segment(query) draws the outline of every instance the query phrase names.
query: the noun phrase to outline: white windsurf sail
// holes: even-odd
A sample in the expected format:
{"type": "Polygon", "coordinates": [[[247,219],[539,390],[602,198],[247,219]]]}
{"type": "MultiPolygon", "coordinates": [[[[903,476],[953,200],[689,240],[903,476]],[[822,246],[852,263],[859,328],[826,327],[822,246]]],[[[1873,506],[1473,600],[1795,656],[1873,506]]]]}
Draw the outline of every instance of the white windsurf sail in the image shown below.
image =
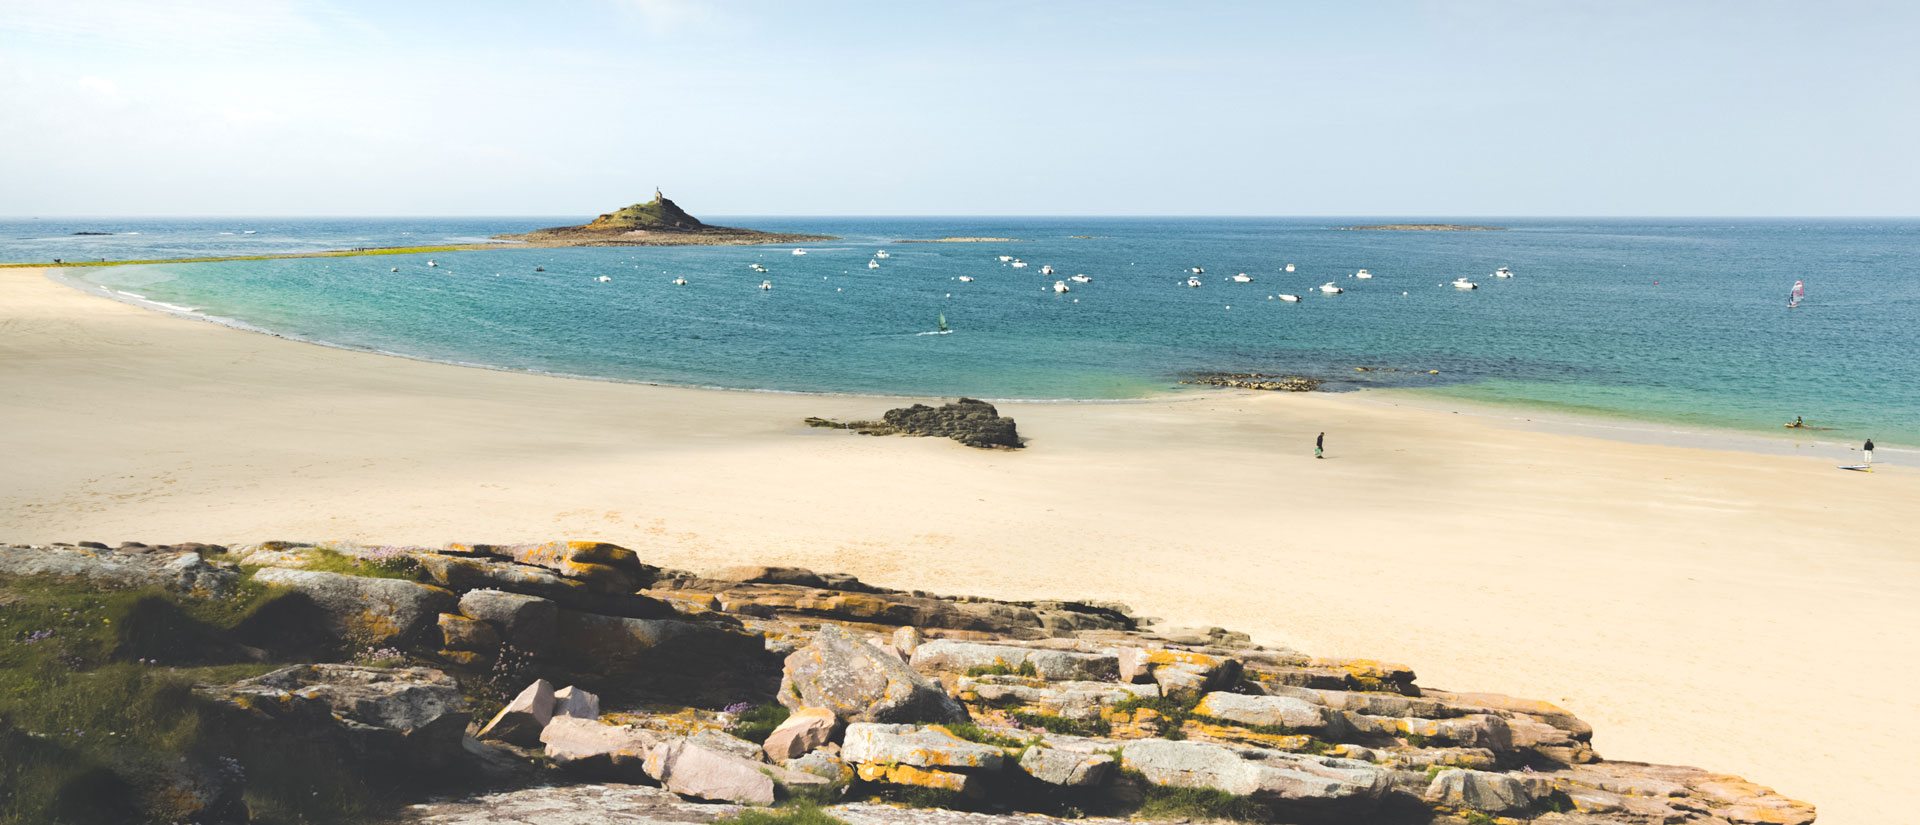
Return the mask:
{"type": "Polygon", "coordinates": [[[1796,307],[1804,299],[1805,295],[1804,285],[1802,281],[1796,281],[1791,291],[1789,305],[1790,308],[1796,307]]]}

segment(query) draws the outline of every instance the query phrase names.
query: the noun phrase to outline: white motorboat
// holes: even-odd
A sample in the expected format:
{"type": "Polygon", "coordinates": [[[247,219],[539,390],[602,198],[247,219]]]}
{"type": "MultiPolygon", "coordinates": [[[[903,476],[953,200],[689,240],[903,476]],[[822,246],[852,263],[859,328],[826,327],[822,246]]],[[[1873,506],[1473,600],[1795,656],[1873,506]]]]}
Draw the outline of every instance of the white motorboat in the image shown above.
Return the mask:
{"type": "Polygon", "coordinates": [[[763,265],[757,264],[750,264],[749,268],[754,271],[764,273],[768,271],[763,265]]]}
{"type": "Polygon", "coordinates": [[[1056,281],[1052,288],[1053,291],[1057,294],[1066,293],[1070,291],[1070,288],[1065,281],[1056,281]]]}
{"type": "Polygon", "coordinates": [[[959,276],[957,280],[964,282],[973,282],[975,279],[971,276],[959,276]]]}
{"type": "Polygon", "coordinates": [[[1280,301],[1287,302],[1299,302],[1301,298],[1297,295],[1289,294],[1282,294],[1277,296],[1280,301]]]}
{"type": "Polygon", "coordinates": [[[396,273],[400,270],[396,267],[394,267],[390,269],[390,272],[396,273]]]}
{"type": "Polygon", "coordinates": [[[603,283],[613,280],[608,276],[602,275],[604,276],[599,276],[596,280],[603,283]]]}
{"type": "Polygon", "coordinates": [[[1049,276],[1054,274],[1054,269],[1049,265],[1043,265],[1040,274],[1049,276]]]}
{"type": "Polygon", "coordinates": [[[758,288],[762,290],[771,290],[772,288],[771,284],[769,280],[763,280],[763,281],[758,288]]]}
{"type": "Polygon", "coordinates": [[[1370,279],[1374,277],[1367,269],[1361,269],[1353,276],[1358,279],[1370,279]]]}
{"type": "Polygon", "coordinates": [[[1494,274],[1494,277],[1499,278],[1513,278],[1513,272],[1507,267],[1498,267],[1494,274]]]}
{"type": "Polygon", "coordinates": [[[1083,274],[1077,274],[1067,279],[1076,283],[1089,283],[1093,280],[1090,277],[1083,274]]]}
{"type": "Polygon", "coordinates": [[[685,285],[689,282],[683,277],[678,277],[670,282],[674,285],[685,285]]]}
{"type": "Polygon", "coordinates": [[[1340,294],[1345,290],[1337,286],[1332,282],[1328,282],[1317,289],[1324,294],[1340,294]]]}
{"type": "Polygon", "coordinates": [[[1024,268],[1028,266],[1026,262],[1016,259],[1011,261],[1009,265],[1013,268],[1024,268]]]}
{"type": "Polygon", "coordinates": [[[881,259],[885,259],[890,258],[890,254],[884,250],[880,250],[875,253],[875,257],[881,259]]]}
{"type": "Polygon", "coordinates": [[[1285,265],[1285,271],[1290,273],[1295,272],[1295,265],[1291,263],[1285,265]]]}
{"type": "Polygon", "coordinates": [[[808,253],[803,249],[794,249],[791,254],[795,256],[802,256],[808,253]]]}
{"type": "Polygon", "coordinates": [[[1004,263],[1014,261],[1013,257],[1008,255],[1002,255],[998,256],[997,260],[1004,263]]]}
{"type": "Polygon", "coordinates": [[[1204,269],[1199,267],[1193,267],[1189,269],[1190,273],[1195,275],[1204,274],[1204,269]]]}
{"type": "Polygon", "coordinates": [[[438,266],[436,262],[432,260],[429,260],[426,265],[429,267],[436,267],[438,266]]]}
{"type": "Polygon", "coordinates": [[[1464,277],[1455,279],[1450,285],[1454,288],[1466,290],[1477,289],[1477,285],[1464,277]]]}
{"type": "Polygon", "coordinates": [[[881,268],[877,260],[870,260],[867,266],[870,270],[881,268]]]}
{"type": "Polygon", "coordinates": [[[1238,283],[1250,283],[1253,279],[1245,273],[1239,273],[1232,277],[1231,280],[1238,283]]]}
{"type": "Polygon", "coordinates": [[[1186,282],[1186,286],[1193,288],[1197,288],[1202,286],[1202,282],[1196,277],[1189,277],[1186,282]]]}

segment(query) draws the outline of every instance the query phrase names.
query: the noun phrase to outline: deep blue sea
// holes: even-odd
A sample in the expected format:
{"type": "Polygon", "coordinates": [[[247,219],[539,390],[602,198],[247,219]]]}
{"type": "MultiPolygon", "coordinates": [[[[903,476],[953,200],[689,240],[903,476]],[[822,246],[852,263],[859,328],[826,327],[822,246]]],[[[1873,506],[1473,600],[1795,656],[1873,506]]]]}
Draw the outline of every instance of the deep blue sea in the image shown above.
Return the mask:
{"type": "MultiPolygon", "coordinates": [[[[1371,232],[1337,228],[1406,218],[734,218],[712,223],[843,236],[845,241],[766,247],[505,249],[414,255],[61,269],[84,282],[290,337],[449,362],[604,378],[746,389],[1036,399],[1125,399],[1178,390],[1181,376],[1200,371],[1303,373],[1330,379],[1332,388],[1403,387],[1434,395],[1596,416],[1780,434],[1782,422],[1803,415],[1826,438],[1920,446],[1920,221],[1777,219],[1472,219],[1510,229],[1496,232],[1371,232]],[[990,235],[1017,242],[903,245],[898,239],[990,235]],[[1789,310],[1787,296],[1796,279],[1807,283],[1804,304],[1789,310]],[[1093,279],[1056,295],[1051,285],[1077,273],[1093,279]],[[1470,292],[1443,285],[1463,275],[1480,285],[1470,292]],[[1185,286],[1190,267],[1204,268],[1198,289],[1185,286]],[[1313,291],[1329,281],[1347,290],[1334,296],[1313,291]],[[942,315],[953,332],[934,335],[942,315]]],[[[0,261],[121,260],[480,241],[493,234],[580,222],[579,216],[538,218],[0,220],[0,261]]]]}

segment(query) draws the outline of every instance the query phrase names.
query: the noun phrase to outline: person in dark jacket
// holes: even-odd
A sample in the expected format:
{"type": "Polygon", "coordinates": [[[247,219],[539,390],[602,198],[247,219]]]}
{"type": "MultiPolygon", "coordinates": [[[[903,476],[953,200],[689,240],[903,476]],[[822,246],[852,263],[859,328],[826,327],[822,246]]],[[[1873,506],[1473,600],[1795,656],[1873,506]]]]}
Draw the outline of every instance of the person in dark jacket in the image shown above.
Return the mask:
{"type": "Polygon", "coordinates": [[[1868,438],[1863,446],[1864,460],[1866,464],[1871,465],[1872,461],[1872,455],[1874,448],[1874,444],[1871,438],[1868,438]]]}
{"type": "Polygon", "coordinates": [[[1324,458],[1324,432],[1321,432],[1316,439],[1315,453],[1314,454],[1316,459],[1320,459],[1324,458]]]}

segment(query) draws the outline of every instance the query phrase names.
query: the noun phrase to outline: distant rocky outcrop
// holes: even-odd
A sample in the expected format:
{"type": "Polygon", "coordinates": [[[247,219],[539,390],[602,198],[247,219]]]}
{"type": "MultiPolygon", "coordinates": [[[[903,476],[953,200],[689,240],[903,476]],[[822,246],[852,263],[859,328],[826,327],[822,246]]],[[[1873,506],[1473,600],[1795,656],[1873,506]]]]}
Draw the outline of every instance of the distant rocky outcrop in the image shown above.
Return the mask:
{"type": "Polygon", "coordinates": [[[1320,379],[1307,376],[1293,375],[1270,376],[1257,373],[1210,373],[1198,375],[1182,380],[1183,384],[1205,385],[1269,391],[1308,392],[1318,390],[1324,382],[1320,379]]]}
{"type": "Polygon", "coordinates": [[[1016,449],[1022,446],[1013,419],[1000,416],[992,404],[977,399],[962,398],[937,408],[919,404],[887,411],[881,421],[840,422],[816,417],[807,418],[804,422],[813,427],[852,430],[864,435],[895,435],[947,437],[971,447],[1016,449]]]}
{"type": "Polygon", "coordinates": [[[601,215],[585,225],[549,228],[523,234],[494,236],[498,240],[511,240],[542,247],[583,246],[744,245],[774,243],[792,243],[837,240],[831,236],[765,232],[705,224],[656,191],[653,201],[633,205],[601,215]]]}
{"type": "MultiPolygon", "coordinates": [[[[322,660],[261,663],[251,678],[217,678],[172,698],[166,718],[200,712],[201,724],[83,750],[74,730],[43,729],[0,694],[0,743],[60,777],[47,799],[118,793],[119,821],[247,822],[251,803],[333,805],[362,794],[423,823],[494,825],[521,821],[694,822],[712,818],[684,800],[763,805],[796,798],[831,804],[827,812],[859,825],[933,825],[953,817],[871,804],[891,799],[1001,814],[1440,825],[1809,825],[1814,808],[1737,777],[1690,768],[1602,760],[1587,723],[1548,702],[1422,687],[1409,667],[1367,659],[1316,658],[1215,627],[1193,632],[1155,627],[1118,606],[1066,601],[1017,602],[893,590],[799,568],[749,567],[711,576],[651,567],[628,549],[597,542],[393,548],[272,542],[220,551],[0,546],[0,619],[49,622],[45,598],[75,598],[83,605],[171,603],[178,609],[111,632],[219,667],[278,654],[211,637],[240,631],[208,620],[246,610],[234,600],[302,600],[325,617],[305,624],[338,637],[322,660]],[[223,587],[196,587],[169,572],[175,566],[220,571],[223,587]],[[383,621],[390,649],[362,650],[359,635],[383,621]],[[332,576],[381,584],[351,588],[332,576]]],[[[82,645],[81,633],[106,634],[108,623],[87,615],[14,640],[11,655],[49,654],[39,667],[88,668],[89,680],[171,678],[172,664],[82,645]]],[[[98,686],[60,698],[69,706],[106,696],[98,686]]],[[[1051,822],[969,815],[981,825],[1051,822]]],[[[65,821],[34,808],[23,821],[65,821]]]]}

